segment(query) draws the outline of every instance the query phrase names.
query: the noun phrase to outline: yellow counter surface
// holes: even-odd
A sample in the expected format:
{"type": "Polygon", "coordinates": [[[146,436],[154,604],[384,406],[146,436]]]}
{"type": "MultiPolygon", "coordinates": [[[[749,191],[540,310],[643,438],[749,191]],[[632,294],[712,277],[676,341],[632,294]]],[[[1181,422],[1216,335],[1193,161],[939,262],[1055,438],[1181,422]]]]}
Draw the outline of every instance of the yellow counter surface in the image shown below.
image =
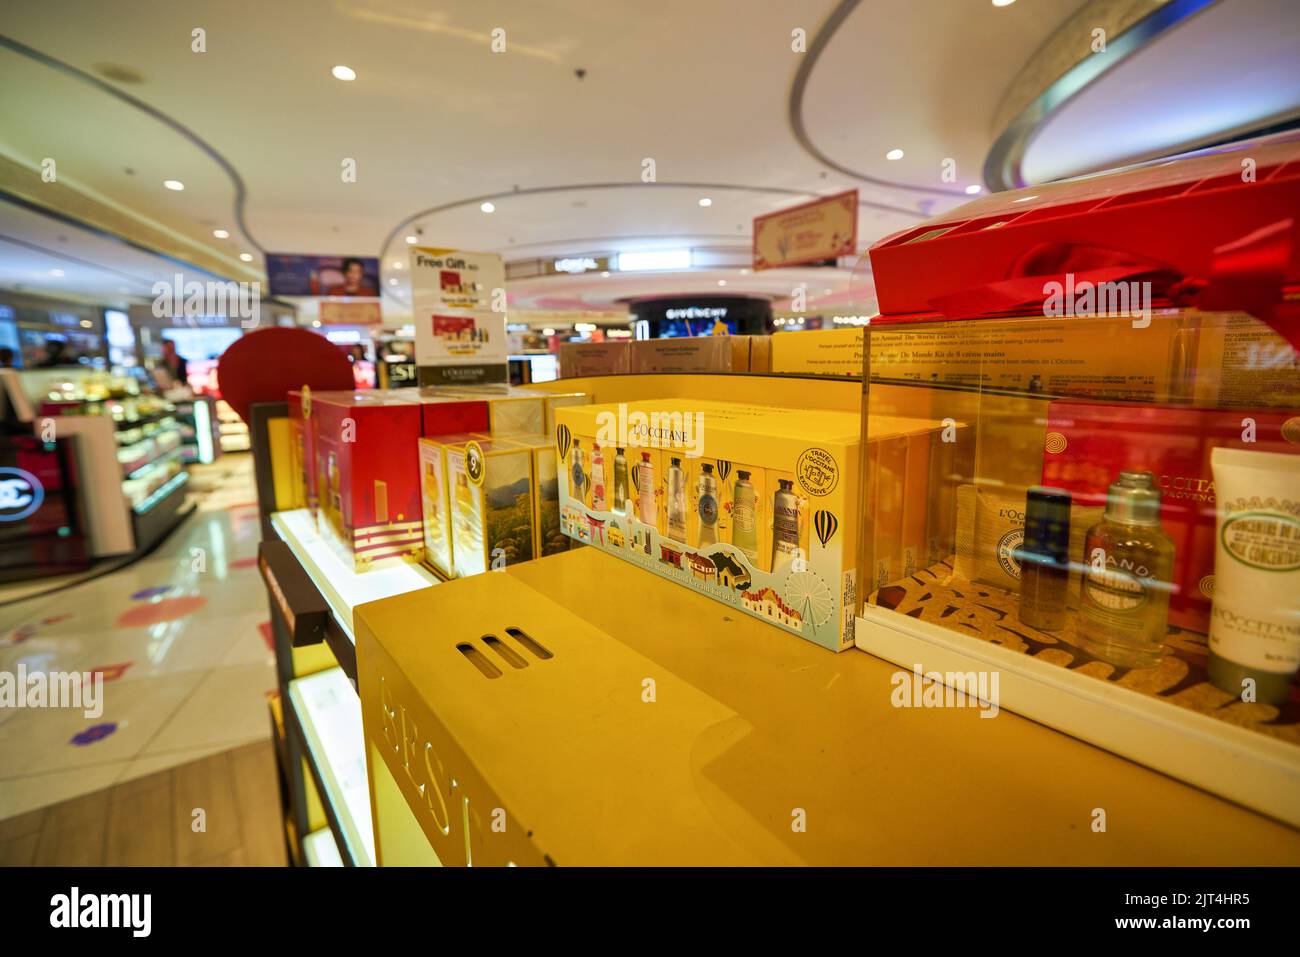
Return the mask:
{"type": "Polygon", "coordinates": [[[422,831],[443,863],[667,864],[1056,865],[1300,864],[1300,832],[1006,711],[986,719],[974,708],[896,708],[890,703],[896,666],[854,649],[836,655],[591,548],[579,550],[359,606],[355,612],[358,666],[380,855],[422,831]],[[510,642],[506,629],[520,628],[553,654],[542,660],[510,642]],[[515,667],[482,641],[493,634],[523,663],[515,667]],[[499,676],[488,679],[457,645],[492,663],[499,676]],[[409,809],[391,807],[399,793],[409,809]],[[1093,830],[1104,811],[1105,831],[1093,830]]]}

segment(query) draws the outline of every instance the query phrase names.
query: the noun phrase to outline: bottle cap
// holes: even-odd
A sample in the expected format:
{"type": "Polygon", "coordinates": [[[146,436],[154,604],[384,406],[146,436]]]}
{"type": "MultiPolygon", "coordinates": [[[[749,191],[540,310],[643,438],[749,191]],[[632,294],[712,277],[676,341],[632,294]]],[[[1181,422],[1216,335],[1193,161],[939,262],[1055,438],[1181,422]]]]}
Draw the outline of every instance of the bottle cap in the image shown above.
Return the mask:
{"type": "Polygon", "coordinates": [[[748,480],[751,474],[749,471],[743,470],[737,470],[737,474],[738,480],[748,480]]]}
{"type": "Polygon", "coordinates": [[[793,484],[793,480],[783,479],[779,479],[780,491],[788,491],[792,490],[793,484]]]}
{"type": "Polygon", "coordinates": [[[679,467],[681,463],[680,458],[674,457],[670,461],[671,466],[679,467]]]}
{"type": "Polygon", "coordinates": [[[616,454],[623,454],[625,451],[624,447],[616,447],[616,454]]]}
{"type": "Polygon", "coordinates": [[[1155,476],[1150,472],[1122,471],[1119,477],[1108,489],[1104,517],[1108,520],[1123,524],[1160,526],[1161,493],[1155,486],[1155,476]]]}
{"type": "Polygon", "coordinates": [[[707,475],[712,474],[713,470],[713,465],[705,463],[702,466],[703,473],[707,475]]]}
{"type": "Polygon", "coordinates": [[[641,453],[643,462],[650,462],[651,458],[651,453],[647,451],[644,451],[641,453]]]}
{"type": "Polygon", "coordinates": [[[1036,485],[1028,490],[1026,500],[1023,552],[1028,559],[1061,564],[1067,563],[1069,552],[1070,509],[1072,500],[1070,493],[1062,489],[1036,485]]]}

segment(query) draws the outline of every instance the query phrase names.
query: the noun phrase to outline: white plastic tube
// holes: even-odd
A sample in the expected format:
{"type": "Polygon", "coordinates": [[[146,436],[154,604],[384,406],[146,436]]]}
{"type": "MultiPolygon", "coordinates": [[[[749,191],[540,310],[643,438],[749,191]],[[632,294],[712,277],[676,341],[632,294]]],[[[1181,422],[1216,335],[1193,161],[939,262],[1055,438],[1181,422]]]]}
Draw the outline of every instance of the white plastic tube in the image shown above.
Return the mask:
{"type": "Polygon", "coordinates": [[[1300,667],[1300,455],[1215,447],[1211,459],[1217,500],[1215,579],[1209,639],[1211,680],[1220,688],[1248,700],[1277,704],[1288,696],[1293,675],[1300,667]]]}

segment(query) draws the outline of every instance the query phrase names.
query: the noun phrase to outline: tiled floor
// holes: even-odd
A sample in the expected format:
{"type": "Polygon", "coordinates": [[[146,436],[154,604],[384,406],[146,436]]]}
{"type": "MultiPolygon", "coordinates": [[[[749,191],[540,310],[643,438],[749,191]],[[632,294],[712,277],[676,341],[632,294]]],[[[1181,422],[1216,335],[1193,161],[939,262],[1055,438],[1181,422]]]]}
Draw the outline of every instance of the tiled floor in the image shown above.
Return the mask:
{"type": "Polygon", "coordinates": [[[103,716],[89,720],[78,710],[0,708],[0,819],[13,817],[269,737],[265,694],[276,686],[273,655],[260,627],[269,615],[255,562],[259,536],[250,456],[232,455],[194,472],[198,509],[150,555],[109,575],[46,595],[0,606],[0,671],[15,673],[20,663],[30,672],[105,671],[103,716]]]}
{"type": "Polygon", "coordinates": [[[158,866],[177,865],[285,866],[286,858],[272,743],[260,742],[233,749],[0,821],[0,866],[158,866]]]}

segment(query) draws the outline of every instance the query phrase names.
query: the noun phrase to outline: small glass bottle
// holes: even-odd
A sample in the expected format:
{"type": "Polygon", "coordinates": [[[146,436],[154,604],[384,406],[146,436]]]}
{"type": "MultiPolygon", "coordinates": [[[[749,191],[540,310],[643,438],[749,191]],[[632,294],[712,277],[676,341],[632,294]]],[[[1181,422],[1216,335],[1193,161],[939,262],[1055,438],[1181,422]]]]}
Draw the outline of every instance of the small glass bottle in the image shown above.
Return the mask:
{"type": "Polygon", "coordinates": [[[686,543],[686,480],[680,458],[671,458],[667,476],[667,522],[666,533],[668,537],[682,543],[686,543]]]}
{"type": "Polygon", "coordinates": [[[756,511],[757,505],[756,491],[750,480],[750,471],[738,470],[733,493],[732,532],[732,544],[743,552],[752,562],[757,563],[758,556],[757,521],[756,511]]]}
{"type": "Polygon", "coordinates": [[[718,487],[712,464],[704,463],[701,467],[701,474],[698,479],[697,496],[697,512],[700,524],[698,545],[702,546],[715,544],[717,540],[716,530],[718,518],[718,487]]]}
{"type": "Polygon", "coordinates": [[[1123,667],[1142,668],[1156,666],[1162,657],[1172,583],[1174,544],[1160,525],[1161,496],[1151,472],[1124,471],[1108,490],[1104,518],[1088,530],[1084,546],[1078,638],[1081,645],[1097,657],[1123,667]]]}
{"type": "Polygon", "coordinates": [[[1020,594],[1018,618],[1024,624],[1049,633],[1064,628],[1068,618],[1069,543],[1071,494],[1061,489],[1038,486],[1029,489],[1026,498],[1024,536],[1023,543],[1016,556],[1020,565],[1020,594]]]}
{"type": "Polygon", "coordinates": [[[628,474],[628,466],[624,447],[617,447],[613,465],[613,484],[614,496],[612,508],[621,511],[626,511],[629,497],[628,474]]]}

